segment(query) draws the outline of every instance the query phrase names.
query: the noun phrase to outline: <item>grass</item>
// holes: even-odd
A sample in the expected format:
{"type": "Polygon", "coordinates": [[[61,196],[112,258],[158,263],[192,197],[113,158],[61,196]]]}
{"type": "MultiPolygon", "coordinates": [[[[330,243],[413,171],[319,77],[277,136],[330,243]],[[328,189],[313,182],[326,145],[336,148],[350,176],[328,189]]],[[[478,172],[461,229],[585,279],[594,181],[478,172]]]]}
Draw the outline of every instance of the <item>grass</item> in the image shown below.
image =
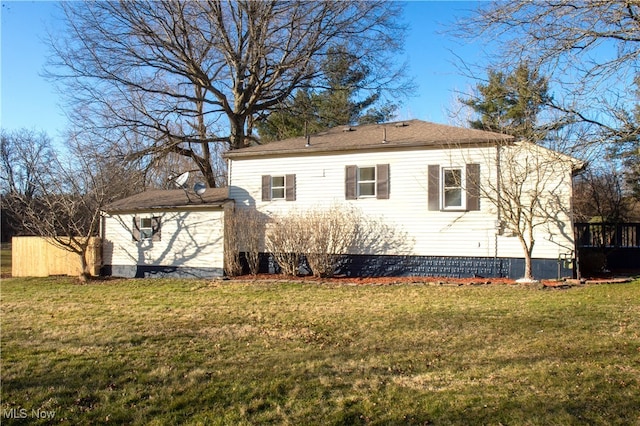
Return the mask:
{"type": "Polygon", "coordinates": [[[46,415],[55,414],[55,422],[63,424],[365,424],[592,424],[640,424],[640,283],[577,287],[566,290],[544,290],[519,286],[441,287],[423,285],[345,286],[293,283],[210,282],[187,280],[117,280],[78,285],[68,278],[14,279],[2,281],[2,424],[47,424],[46,415]]]}
{"type": "Polygon", "coordinates": [[[0,249],[0,276],[10,276],[11,272],[12,264],[11,249],[0,249]]]}

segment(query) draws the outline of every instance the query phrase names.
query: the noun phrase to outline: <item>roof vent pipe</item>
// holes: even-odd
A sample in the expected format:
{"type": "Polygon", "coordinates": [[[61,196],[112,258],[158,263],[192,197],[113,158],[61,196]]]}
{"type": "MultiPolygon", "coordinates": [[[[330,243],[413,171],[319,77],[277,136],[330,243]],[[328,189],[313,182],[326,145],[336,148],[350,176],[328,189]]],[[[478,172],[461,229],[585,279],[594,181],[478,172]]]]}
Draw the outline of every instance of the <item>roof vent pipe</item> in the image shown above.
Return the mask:
{"type": "Polygon", "coordinates": [[[386,127],[383,126],[383,137],[382,144],[386,144],[387,143],[386,134],[386,127]]]}
{"type": "Polygon", "coordinates": [[[305,119],[304,128],[304,134],[305,132],[306,142],[305,147],[309,147],[311,146],[310,139],[310,135],[308,132],[308,123],[305,119]]]}

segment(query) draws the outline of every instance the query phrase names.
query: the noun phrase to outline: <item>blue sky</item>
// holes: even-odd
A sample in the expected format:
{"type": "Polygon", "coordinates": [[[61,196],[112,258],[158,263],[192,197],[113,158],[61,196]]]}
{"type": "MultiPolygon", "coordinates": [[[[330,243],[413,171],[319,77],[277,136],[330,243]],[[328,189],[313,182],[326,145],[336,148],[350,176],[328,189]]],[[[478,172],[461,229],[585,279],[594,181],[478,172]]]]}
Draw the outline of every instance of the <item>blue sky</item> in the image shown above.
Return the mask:
{"type": "MultiPolygon", "coordinates": [[[[2,1],[1,22],[1,86],[0,123],[3,128],[13,130],[24,127],[36,130],[44,130],[56,141],[67,126],[62,106],[62,100],[51,83],[41,76],[49,51],[44,41],[49,30],[54,29],[60,20],[56,2],[42,1],[2,1]]],[[[471,63],[481,60],[482,49],[472,45],[461,45],[449,35],[441,34],[457,17],[468,13],[477,3],[452,1],[430,2],[415,1],[407,3],[405,9],[406,20],[410,27],[405,46],[405,55],[409,62],[407,74],[413,77],[418,85],[415,96],[405,101],[399,112],[399,119],[413,118],[442,123],[450,122],[446,112],[451,106],[456,91],[468,89],[474,82],[462,77],[454,64],[458,56],[471,63]]]]}

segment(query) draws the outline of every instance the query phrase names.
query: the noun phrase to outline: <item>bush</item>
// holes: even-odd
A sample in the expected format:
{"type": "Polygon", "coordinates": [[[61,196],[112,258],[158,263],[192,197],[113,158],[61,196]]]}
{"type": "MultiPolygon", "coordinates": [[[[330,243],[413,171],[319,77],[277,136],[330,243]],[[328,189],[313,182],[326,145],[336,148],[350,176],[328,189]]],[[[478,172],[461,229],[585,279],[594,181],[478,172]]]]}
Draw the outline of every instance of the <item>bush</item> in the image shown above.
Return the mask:
{"type": "Polygon", "coordinates": [[[343,207],[333,206],[328,209],[322,209],[316,208],[301,212],[293,211],[283,216],[277,216],[271,219],[266,235],[266,248],[273,256],[284,274],[297,275],[301,259],[305,257],[314,276],[321,277],[329,277],[334,275],[341,259],[358,240],[360,217],[356,210],[343,207]]]}
{"type": "Polygon", "coordinates": [[[315,210],[308,212],[307,220],[309,233],[305,255],[314,276],[321,277],[330,277],[334,275],[343,255],[347,253],[358,239],[360,218],[355,210],[334,206],[326,210],[315,210]]]}
{"type": "Polygon", "coordinates": [[[306,244],[307,232],[304,215],[294,211],[285,216],[276,216],[271,218],[266,231],[265,242],[267,251],[271,253],[274,259],[278,264],[282,272],[287,275],[297,275],[301,257],[306,250],[306,244]]]}
{"type": "Polygon", "coordinates": [[[259,255],[264,232],[264,221],[261,215],[258,211],[251,209],[236,209],[228,211],[225,221],[225,273],[229,276],[234,276],[239,275],[243,272],[240,260],[240,252],[244,252],[250,273],[254,275],[258,274],[259,264],[259,255]]]}

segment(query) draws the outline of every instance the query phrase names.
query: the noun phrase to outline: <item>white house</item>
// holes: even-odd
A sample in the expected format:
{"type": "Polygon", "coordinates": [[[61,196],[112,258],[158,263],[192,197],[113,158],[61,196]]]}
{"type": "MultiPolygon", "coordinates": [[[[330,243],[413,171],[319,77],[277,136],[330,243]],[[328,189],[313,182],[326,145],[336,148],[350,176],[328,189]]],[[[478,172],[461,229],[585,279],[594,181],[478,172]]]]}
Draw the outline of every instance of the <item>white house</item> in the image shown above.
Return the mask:
{"type": "Polygon", "coordinates": [[[106,274],[125,276],[187,275],[209,276],[222,275],[225,209],[256,209],[262,216],[285,215],[289,212],[345,206],[385,226],[376,228],[378,244],[360,246],[346,254],[341,273],[348,275],[411,275],[508,277],[519,278],[524,272],[525,254],[521,240],[536,241],[531,252],[533,277],[544,278],[572,275],[571,265],[564,261],[572,259],[574,247],[571,211],[572,175],[582,165],[577,160],[544,148],[495,133],[412,120],[403,122],[336,128],[308,137],[295,138],[228,152],[228,189],[207,189],[202,199],[179,190],[146,192],[112,204],[106,210],[103,221],[104,265],[106,274]]]}
{"type": "Polygon", "coordinates": [[[512,209],[527,212],[527,206],[539,216],[532,218],[534,246],[532,252],[533,276],[541,278],[572,275],[570,265],[558,259],[571,259],[574,248],[571,212],[572,174],[581,164],[576,160],[535,145],[515,142],[511,136],[412,120],[404,122],[337,128],[306,138],[300,137],[227,152],[229,198],[234,199],[236,208],[256,209],[267,216],[285,214],[293,209],[300,210],[340,205],[358,208],[362,214],[386,223],[389,244],[346,254],[349,259],[341,272],[350,275],[405,275],[492,276],[521,277],[524,269],[524,251],[517,234],[528,236],[528,230],[510,217],[504,208],[512,191],[519,191],[520,206],[511,205],[512,209]]]}
{"type": "Polygon", "coordinates": [[[228,199],[227,188],[215,189],[209,188],[200,196],[180,189],[172,190],[156,190],[144,192],[113,203],[105,207],[102,218],[101,235],[103,242],[103,274],[124,277],[179,276],[182,277],[214,277],[223,275],[223,247],[225,211],[233,205],[233,201],[228,199]]]}

